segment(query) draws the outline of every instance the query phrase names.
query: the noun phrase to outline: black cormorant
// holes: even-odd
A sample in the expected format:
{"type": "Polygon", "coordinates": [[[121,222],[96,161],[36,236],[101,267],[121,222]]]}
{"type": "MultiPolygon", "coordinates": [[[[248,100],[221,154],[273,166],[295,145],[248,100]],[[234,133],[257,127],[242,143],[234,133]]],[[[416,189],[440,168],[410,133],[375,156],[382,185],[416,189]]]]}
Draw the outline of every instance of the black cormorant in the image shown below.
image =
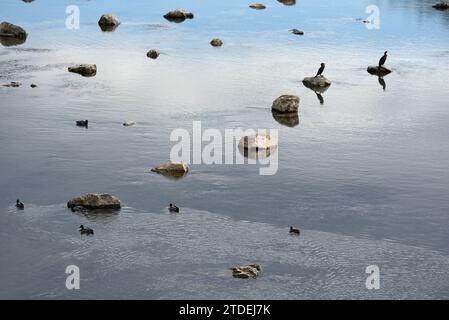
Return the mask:
{"type": "Polygon", "coordinates": [[[300,230],[292,227],[291,225],[290,228],[290,234],[299,235],[300,235],[300,230]]]}
{"type": "Polygon", "coordinates": [[[384,54],[379,61],[379,67],[383,66],[385,63],[387,59],[387,51],[385,51],[384,54]]]}
{"type": "Polygon", "coordinates": [[[325,63],[321,63],[321,66],[318,71],[315,77],[316,77],[320,76],[323,72],[325,68],[325,63]]]}

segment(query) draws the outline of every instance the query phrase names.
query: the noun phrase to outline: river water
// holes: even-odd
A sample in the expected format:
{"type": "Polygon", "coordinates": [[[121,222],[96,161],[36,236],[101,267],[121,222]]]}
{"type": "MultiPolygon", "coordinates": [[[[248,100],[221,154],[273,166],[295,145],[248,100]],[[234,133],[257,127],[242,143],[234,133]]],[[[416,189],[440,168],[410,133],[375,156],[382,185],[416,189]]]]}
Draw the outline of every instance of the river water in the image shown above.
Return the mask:
{"type": "Polygon", "coordinates": [[[1,0],[0,20],[23,26],[29,34],[26,43],[15,46],[0,46],[0,82],[21,81],[21,88],[0,88],[0,298],[49,299],[323,299],[449,299],[449,169],[449,89],[449,13],[432,9],[433,1],[398,1],[301,0],[291,7],[274,0],[266,1],[267,10],[249,10],[249,1],[145,1],[35,1],[1,0]],[[218,165],[194,164],[186,177],[175,181],[149,172],[150,168],[169,160],[171,147],[170,134],[176,127],[192,131],[193,121],[201,121],[203,129],[262,128],[279,129],[278,168],[276,175],[259,175],[259,165],[218,165]],[[121,198],[124,208],[117,214],[74,214],[65,208],[68,199],[89,192],[108,192],[121,198]],[[272,101],[283,93],[300,96],[300,123],[292,128],[276,121],[271,114],[272,101]],[[301,85],[302,78],[315,75],[321,61],[326,63],[325,75],[334,83],[319,99],[315,93],[301,85]],[[228,267],[249,263],[260,263],[263,271],[257,280],[232,279],[228,267]],[[384,78],[385,91],[377,77],[367,74],[366,67],[377,62],[386,49],[389,53],[387,64],[394,72],[384,78]],[[113,11],[123,22],[114,32],[103,33],[97,24],[100,15],[113,11]],[[67,72],[68,65],[95,62],[99,72],[89,79],[67,72]],[[167,22],[162,15],[179,7],[192,11],[196,17],[179,24],[167,22]],[[65,269],[69,264],[80,267],[81,290],[67,290],[65,269]],[[80,9],[80,29],[66,29],[66,7],[75,4],[80,9]],[[370,29],[361,21],[371,15],[364,10],[371,5],[379,7],[380,29],[370,29]],[[368,290],[365,285],[370,264],[380,268],[380,289],[368,290]],[[77,229],[81,223],[95,229],[94,237],[81,237],[77,229]],[[168,214],[166,207],[171,201],[181,207],[181,215],[168,214]],[[225,42],[222,48],[212,48],[208,42],[217,36],[225,42]],[[147,59],[146,52],[153,48],[162,52],[157,60],[147,59]],[[89,118],[89,129],[75,127],[74,121],[89,118]],[[289,225],[301,228],[300,238],[288,235],[289,225]],[[18,197],[25,203],[25,211],[17,211],[14,204],[18,197]],[[304,30],[305,36],[295,36],[287,31],[293,28],[304,30]],[[121,126],[126,119],[138,122],[132,129],[121,126]]]}

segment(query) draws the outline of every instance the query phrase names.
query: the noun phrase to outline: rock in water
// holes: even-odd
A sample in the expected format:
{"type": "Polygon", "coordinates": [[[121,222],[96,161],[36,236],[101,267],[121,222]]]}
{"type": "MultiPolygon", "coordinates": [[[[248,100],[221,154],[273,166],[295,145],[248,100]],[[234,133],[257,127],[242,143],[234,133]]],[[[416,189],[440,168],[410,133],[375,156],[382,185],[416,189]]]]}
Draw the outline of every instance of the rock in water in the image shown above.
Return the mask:
{"type": "Polygon", "coordinates": [[[256,264],[251,264],[253,265],[244,266],[240,266],[232,268],[231,267],[233,277],[243,279],[252,278],[256,278],[258,277],[261,270],[261,269],[260,265],[256,264]]]}
{"type": "Polygon", "coordinates": [[[110,32],[115,30],[121,23],[121,22],[117,17],[110,13],[102,15],[98,22],[99,25],[103,32],[110,32]]]}
{"type": "Polygon", "coordinates": [[[272,106],[272,110],[276,112],[283,113],[295,113],[298,111],[299,105],[300,100],[298,96],[290,95],[282,95],[273,102],[272,106]]]}
{"type": "Polygon", "coordinates": [[[384,76],[392,72],[393,71],[389,68],[385,66],[372,65],[367,68],[367,72],[373,75],[382,76],[384,76]]]}
{"type": "Polygon", "coordinates": [[[304,32],[302,30],[296,29],[291,29],[290,32],[296,35],[304,35],[304,32]]]}
{"type": "Polygon", "coordinates": [[[449,3],[447,2],[440,2],[442,3],[438,3],[432,6],[434,8],[438,10],[443,10],[441,11],[448,10],[449,8],[449,3]]]}
{"type": "Polygon", "coordinates": [[[320,76],[314,77],[307,77],[303,79],[303,85],[313,90],[320,90],[324,88],[328,87],[331,85],[331,81],[329,80],[325,77],[321,75],[320,76]]]}
{"type": "Polygon", "coordinates": [[[21,86],[21,83],[19,82],[9,82],[11,83],[3,84],[3,87],[11,87],[16,88],[21,86]]]}
{"type": "Polygon", "coordinates": [[[68,68],[68,71],[73,73],[77,73],[85,77],[91,77],[95,76],[97,72],[97,68],[95,64],[80,64],[68,68]]]}
{"type": "Polygon", "coordinates": [[[24,39],[28,36],[27,35],[26,31],[22,28],[16,25],[7,22],[4,22],[0,23],[0,36],[2,37],[6,37],[24,39]]]}
{"type": "Polygon", "coordinates": [[[257,134],[253,136],[245,136],[240,139],[239,143],[239,147],[244,149],[251,150],[259,151],[260,150],[275,149],[277,146],[277,141],[272,137],[268,134],[257,134]]]}
{"type": "Polygon", "coordinates": [[[164,15],[164,18],[171,22],[175,22],[178,23],[185,21],[187,19],[192,19],[194,18],[194,14],[186,11],[182,9],[176,9],[176,10],[168,12],[168,13],[164,15]]]}
{"type": "Polygon", "coordinates": [[[277,1],[287,6],[292,6],[296,5],[296,0],[279,0],[277,1]]]}
{"type": "Polygon", "coordinates": [[[96,209],[121,209],[121,203],[119,199],[115,197],[108,194],[103,194],[89,193],[76,198],[71,199],[67,204],[68,208],[82,207],[83,208],[95,210],[96,209]]]}
{"type": "Polygon", "coordinates": [[[189,169],[188,165],[183,163],[164,163],[155,168],[151,169],[151,171],[165,176],[179,178],[184,176],[188,173],[189,169]]]}
{"type": "Polygon", "coordinates": [[[123,124],[123,126],[127,127],[131,127],[137,124],[136,123],[135,121],[125,121],[123,124]]]}
{"type": "Polygon", "coordinates": [[[147,57],[153,59],[157,59],[159,57],[160,53],[158,51],[151,49],[153,50],[149,50],[147,53],[147,57]]]}
{"type": "Polygon", "coordinates": [[[256,4],[252,4],[248,6],[253,9],[260,10],[266,9],[266,6],[264,4],[258,3],[254,3],[256,4]]]}
{"type": "Polygon", "coordinates": [[[210,44],[215,47],[221,47],[223,45],[223,41],[220,39],[216,38],[212,40],[211,40],[210,44]]]}

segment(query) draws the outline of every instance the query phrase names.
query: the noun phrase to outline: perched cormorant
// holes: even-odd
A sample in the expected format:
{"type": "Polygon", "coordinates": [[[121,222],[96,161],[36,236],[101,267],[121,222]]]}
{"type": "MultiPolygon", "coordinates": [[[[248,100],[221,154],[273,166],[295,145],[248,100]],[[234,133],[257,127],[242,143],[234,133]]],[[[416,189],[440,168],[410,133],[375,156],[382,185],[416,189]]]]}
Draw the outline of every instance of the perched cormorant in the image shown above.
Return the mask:
{"type": "Polygon", "coordinates": [[[21,203],[19,199],[17,199],[16,204],[16,208],[17,208],[21,210],[25,209],[24,208],[24,204],[22,202],[21,203]]]}
{"type": "Polygon", "coordinates": [[[172,212],[179,213],[179,208],[176,206],[170,203],[169,206],[169,212],[172,212]]]}
{"type": "Polygon", "coordinates": [[[387,51],[385,51],[384,54],[379,61],[379,67],[383,66],[385,63],[387,59],[387,51]]]}
{"type": "Polygon", "coordinates": [[[291,225],[290,228],[290,234],[299,235],[300,235],[300,230],[292,227],[291,225]]]}
{"type": "Polygon", "coordinates": [[[79,229],[81,235],[82,234],[89,235],[93,235],[94,233],[93,229],[89,228],[85,228],[82,224],[79,229]]]}
{"type": "Polygon", "coordinates": [[[76,121],[76,125],[80,127],[84,127],[87,128],[88,126],[88,120],[78,120],[80,121],[76,121]]]}
{"type": "Polygon", "coordinates": [[[316,77],[320,76],[323,72],[325,68],[325,63],[321,63],[321,66],[318,71],[315,77],[316,77]]]}

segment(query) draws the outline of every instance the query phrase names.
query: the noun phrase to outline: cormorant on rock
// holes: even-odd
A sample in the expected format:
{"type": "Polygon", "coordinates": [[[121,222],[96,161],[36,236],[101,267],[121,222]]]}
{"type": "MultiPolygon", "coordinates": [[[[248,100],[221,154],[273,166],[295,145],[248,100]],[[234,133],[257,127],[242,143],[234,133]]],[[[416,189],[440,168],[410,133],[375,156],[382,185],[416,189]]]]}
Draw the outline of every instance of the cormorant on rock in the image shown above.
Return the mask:
{"type": "Polygon", "coordinates": [[[22,202],[21,203],[19,199],[17,199],[16,204],[16,208],[17,208],[21,210],[25,209],[24,208],[24,204],[22,202]]]}
{"type": "Polygon", "coordinates": [[[325,63],[321,63],[321,66],[318,71],[315,77],[316,77],[320,76],[323,72],[325,68],[325,63]]]}
{"type": "Polygon", "coordinates": [[[170,203],[169,206],[169,212],[179,213],[179,208],[176,206],[170,203]]]}
{"type": "Polygon", "coordinates": [[[387,51],[385,51],[384,54],[379,61],[379,67],[383,66],[385,63],[387,59],[387,51]]]}

